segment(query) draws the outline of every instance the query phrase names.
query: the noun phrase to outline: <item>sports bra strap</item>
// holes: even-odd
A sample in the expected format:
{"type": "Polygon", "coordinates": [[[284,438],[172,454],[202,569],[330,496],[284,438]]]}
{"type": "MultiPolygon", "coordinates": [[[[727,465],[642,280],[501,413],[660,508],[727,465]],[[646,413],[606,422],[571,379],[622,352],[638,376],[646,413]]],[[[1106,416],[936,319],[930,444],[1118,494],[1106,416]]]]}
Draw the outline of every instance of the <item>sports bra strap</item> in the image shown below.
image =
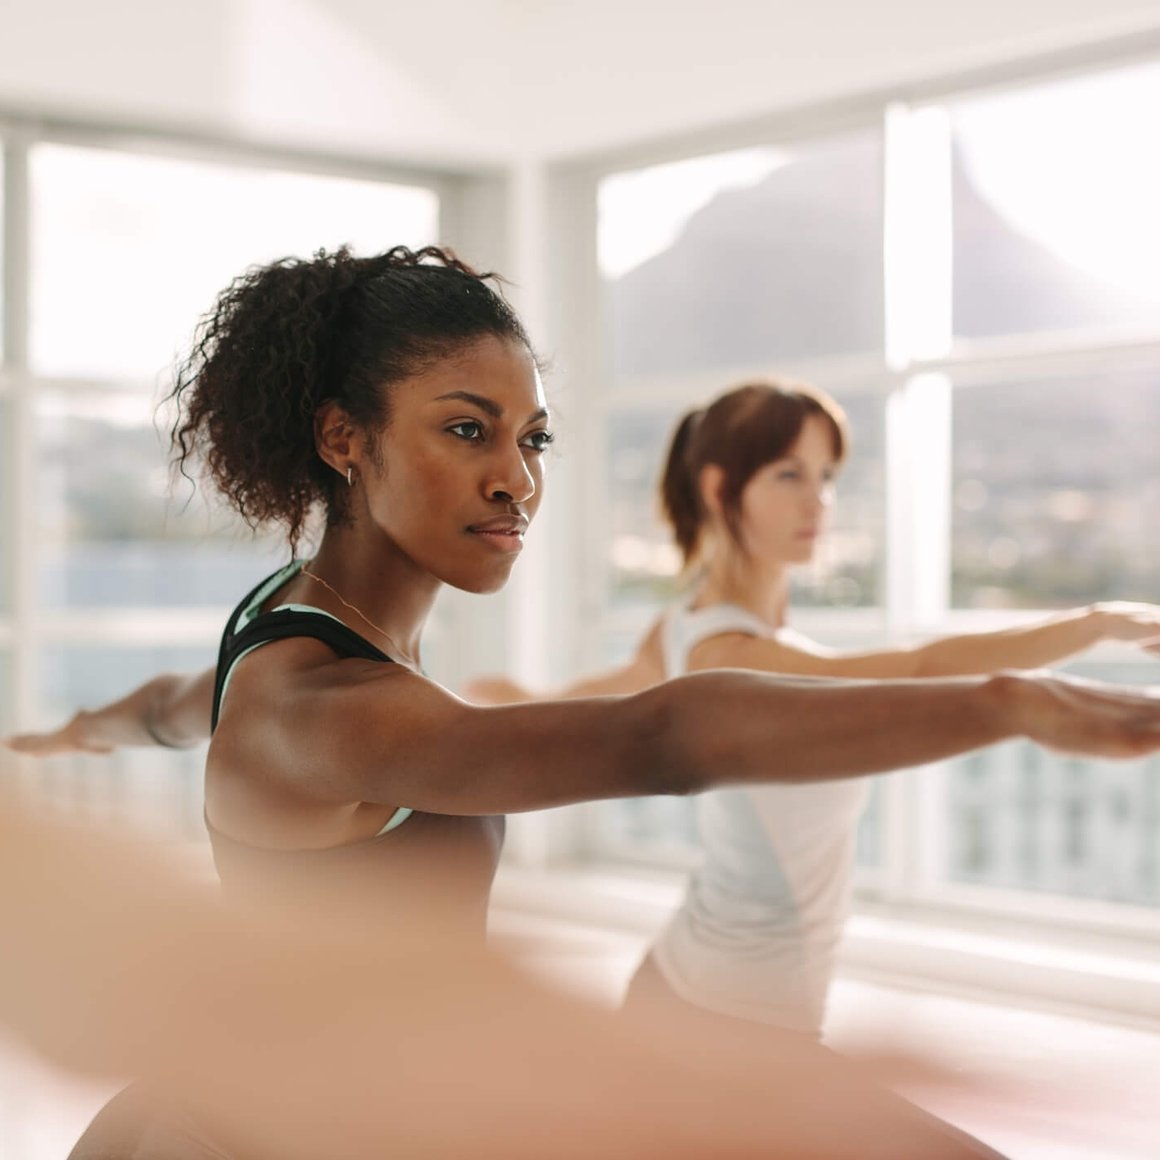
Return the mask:
{"type": "Polygon", "coordinates": [[[340,621],[323,612],[313,613],[289,608],[276,610],[260,615],[240,631],[235,632],[237,621],[252,599],[262,589],[260,584],[239,606],[228,623],[222,639],[216,670],[211,731],[216,727],[220,711],[220,704],[230,672],[242,655],[254,648],[272,641],[300,637],[310,637],[325,643],[343,658],[354,658],[393,663],[391,658],[340,621]]]}

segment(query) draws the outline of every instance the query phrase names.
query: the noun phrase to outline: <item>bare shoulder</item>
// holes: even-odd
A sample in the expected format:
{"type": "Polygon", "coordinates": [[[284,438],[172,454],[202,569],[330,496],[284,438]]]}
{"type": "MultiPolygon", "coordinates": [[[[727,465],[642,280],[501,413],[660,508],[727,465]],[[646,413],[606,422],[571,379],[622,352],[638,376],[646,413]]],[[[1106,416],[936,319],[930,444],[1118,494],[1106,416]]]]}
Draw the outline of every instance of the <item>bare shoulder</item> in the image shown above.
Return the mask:
{"type": "Polygon", "coordinates": [[[371,730],[380,736],[389,732],[391,722],[408,720],[419,703],[430,705],[433,684],[397,664],[337,656],[325,643],[306,637],[270,642],[240,659],[233,670],[208,753],[206,769],[206,808],[213,825],[227,834],[265,845],[330,845],[367,836],[382,827],[395,808],[389,803],[364,803],[354,783],[342,777],[342,762],[351,740],[371,730]]]}
{"type": "Polygon", "coordinates": [[[736,631],[717,633],[694,646],[689,655],[688,667],[689,671],[720,668],[749,668],[755,655],[753,645],[766,639],[752,634],[736,631]]]}
{"type": "Polygon", "coordinates": [[[690,654],[689,671],[716,668],[739,668],[778,673],[817,675],[826,667],[826,655],[806,638],[785,629],[769,636],[740,632],[725,632],[707,639],[696,646],[690,654]]]}
{"type": "Polygon", "coordinates": [[[673,694],[648,690],[625,696],[599,696],[494,706],[472,705],[423,677],[395,665],[328,658],[311,642],[278,643],[277,672],[258,671],[257,654],[249,658],[249,672],[238,667],[239,686],[228,690],[219,729],[211,743],[207,776],[207,809],[213,825],[234,837],[252,837],[254,827],[277,823],[263,843],[332,845],[335,831],[366,838],[374,833],[356,829],[374,815],[381,827],[399,806],[427,813],[473,816],[545,808],[591,798],[623,796],[653,786],[652,772],[661,769],[665,786],[673,763],[657,739],[672,709],[673,694]]]}
{"type": "Polygon", "coordinates": [[[220,711],[219,730],[249,729],[270,715],[280,718],[285,726],[293,726],[293,719],[287,720],[287,708],[299,701],[324,695],[329,691],[372,683],[385,692],[407,686],[400,678],[414,675],[399,664],[355,658],[340,658],[326,643],[311,637],[293,637],[262,645],[236,661],[220,711]]]}

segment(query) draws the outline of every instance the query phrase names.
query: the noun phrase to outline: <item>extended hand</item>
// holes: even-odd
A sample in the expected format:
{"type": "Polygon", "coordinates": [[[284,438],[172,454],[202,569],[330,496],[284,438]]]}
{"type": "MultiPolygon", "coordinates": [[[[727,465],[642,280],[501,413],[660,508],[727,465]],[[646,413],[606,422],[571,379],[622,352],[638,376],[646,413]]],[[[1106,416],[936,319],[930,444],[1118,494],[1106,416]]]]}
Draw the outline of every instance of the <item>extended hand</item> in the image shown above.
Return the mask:
{"type": "Polygon", "coordinates": [[[39,757],[47,757],[68,753],[82,753],[105,754],[112,752],[115,746],[106,742],[100,742],[89,736],[88,720],[91,715],[81,710],[63,726],[54,730],[11,735],[0,740],[3,745],[16,752],[39,757]]]}
{"type": "Polygon", "coordinates": [[[1032,740],[1054,750],[1115,758],[1141,757],[1160,749],[1160,687],[1134,689],[1038,672],[1008,675],[1017,685],[1015,699],[1021,718],[1021,731],[1032,740]]]}
{"type": "Polygon", "coordinates": [[[1113,639],[1133,642],[1153,653],[1160,655],[1160,605],[1137,602],[1116,601],[1100,603],[1094,606],[1093,613],[1101,623],[1101,635],[1106,639],[1113,639]]]}

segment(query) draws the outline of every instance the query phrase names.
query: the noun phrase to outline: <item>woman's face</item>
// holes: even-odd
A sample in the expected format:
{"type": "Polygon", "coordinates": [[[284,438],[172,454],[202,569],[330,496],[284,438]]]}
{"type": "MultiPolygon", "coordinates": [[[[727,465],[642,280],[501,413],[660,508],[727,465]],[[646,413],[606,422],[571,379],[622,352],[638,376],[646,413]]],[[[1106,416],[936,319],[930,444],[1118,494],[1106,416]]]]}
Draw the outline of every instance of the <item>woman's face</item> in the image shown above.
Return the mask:
{"type": "Polygon", "coordinates": [[[551,439],[543,390],[534,360],[524,344],[487,336],[392,387],[388,426],[377,438],[377,464],[367,462],[360,470],[371,520],[416,566],[443,582],[471,592],[491,592],[503,586],[522,547],[524,530],[541,504],[545,450],[551,439]]]}
{"type": "Polygon", "coordinates": [[[807,563],[812,557],[832,501],[838,465],[834,457],[832,431],[824,417],[811,415],[806,418],[798,438],[784,456],[763,466],[751,479],[742,492],[740,529],[743,543],[749,555],[759,561],[771,564],[807,563]]]}

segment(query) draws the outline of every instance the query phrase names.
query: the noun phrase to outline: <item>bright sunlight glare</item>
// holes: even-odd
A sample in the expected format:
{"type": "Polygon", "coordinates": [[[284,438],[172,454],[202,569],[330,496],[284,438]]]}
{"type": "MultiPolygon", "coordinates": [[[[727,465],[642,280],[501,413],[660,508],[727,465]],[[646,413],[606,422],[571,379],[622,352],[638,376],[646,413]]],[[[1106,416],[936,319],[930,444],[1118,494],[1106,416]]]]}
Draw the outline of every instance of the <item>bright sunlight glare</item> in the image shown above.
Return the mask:
{"type": "Polygon", "coordinates": [[[746,188],[756,184],[792,159],[785,151],[769,148],[757,148],[695,158],[614,175],[601,182],[598,197],[598,256],[600,272],[608,279],[618,278],[673,244],[692,215],[725,190],[746,188]]]}
{"type": "Polygon", "coordinates": [[[1019,231],[1070,262],[1135,297],[1160,303],[1156,270],[1160,262],[1160,154],[1160,65],[1149,65],[972,100],[952,108],[956,139],[968,172],[980,193],[1019,231]]]}

